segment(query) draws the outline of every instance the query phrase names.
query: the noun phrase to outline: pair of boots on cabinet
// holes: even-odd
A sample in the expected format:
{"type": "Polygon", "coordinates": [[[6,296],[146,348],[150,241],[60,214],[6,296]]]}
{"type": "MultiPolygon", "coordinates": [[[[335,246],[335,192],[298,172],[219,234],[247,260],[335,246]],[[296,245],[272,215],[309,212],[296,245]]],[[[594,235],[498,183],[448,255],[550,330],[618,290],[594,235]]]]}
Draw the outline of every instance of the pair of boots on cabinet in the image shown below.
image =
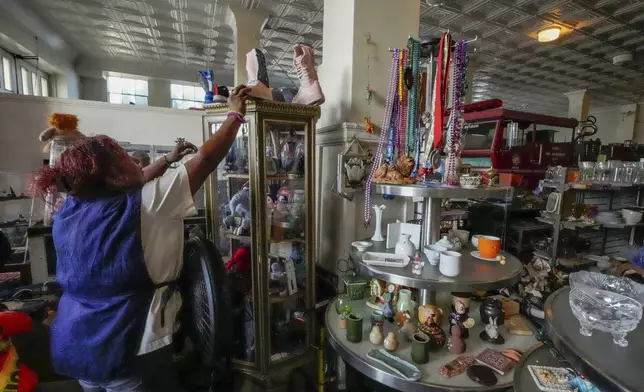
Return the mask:
{"type": "Polygon", "coordinates": [[[309,105],[321,105],[325,99],[319,83],[315,65],[314,53],[312,47],[297,44],[294,48],[294,57],[293,64],[297,74],[300,84],[297,94],[290,99],[288,92],[273,89],[269,87],[268,74],[264,55],[260,50],[256,49],[251,50],[246,56],[246,68],[248,79],[247,86],[251,88],[250,95],[257,98],[276,101],[283,101],[300,104],[309,105]]]}

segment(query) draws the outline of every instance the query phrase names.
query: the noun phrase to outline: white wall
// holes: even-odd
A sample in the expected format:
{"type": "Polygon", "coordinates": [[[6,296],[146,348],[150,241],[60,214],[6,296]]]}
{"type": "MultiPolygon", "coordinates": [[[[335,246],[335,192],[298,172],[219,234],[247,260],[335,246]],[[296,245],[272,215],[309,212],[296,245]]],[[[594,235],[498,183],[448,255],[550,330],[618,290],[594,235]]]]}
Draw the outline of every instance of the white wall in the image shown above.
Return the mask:
{"type": "Polygon", "coordinates": [[[96,134],[104,134],[120,141],[143,144],[173,145],[176,138],[181,137],[198,145],[202,145],[202,112],[194,111],[121,105],[90,101],[1,94],[0,99],[0,162],[0,171],[16,171],[23,172],[37,170],[41,165],[44,156],[42,150],[43,145],[38,139],[39,132],[47,128],[47,117],[54,112],[76,114],[79,118],[79,130],[87,135],[96,134]]]}
{"type": "Polygon", "coordinates": [[[596,117],[597,121],[598,133],[591,138],[601,138],[602,144],[615,143],[620,143],[626,140],[635,140],[640,139],[640,142],[644,142],[644,124],[639,122],[639,133],[637,130],[638,119],[637,112],[642,110],[642,104],[636,104],[632,104],[601,108],[590,108],[589,114],[596,117]]]}

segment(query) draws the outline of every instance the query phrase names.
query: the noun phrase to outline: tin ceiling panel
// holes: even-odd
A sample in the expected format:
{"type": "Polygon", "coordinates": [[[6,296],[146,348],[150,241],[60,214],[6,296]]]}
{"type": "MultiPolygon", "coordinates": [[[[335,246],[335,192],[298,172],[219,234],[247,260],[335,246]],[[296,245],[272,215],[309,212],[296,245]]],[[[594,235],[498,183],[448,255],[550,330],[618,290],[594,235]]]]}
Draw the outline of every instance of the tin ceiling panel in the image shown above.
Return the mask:
{"type": "MultiPolygon", "coordinates": [[[[141,60],[150,60],[174,67],[178,65],[193,69],[212,67],[217,71],[231,72],[233,68],[233,30],[225,23],[227,2],[219,0],[25,0],[28,6],[37,12],[85,55],[134,61],[141,60]],[[194,54],[192,47],[202,47],[203,53],[194,54]]],[[[316,50],[317,62],[321,62],[322,34],[322,14],[323,0],[266,0],[261,2],[272,14],[266,29],[263,33],[262,46],[265,51],[270,73],[279,78],[291,72],[293,59],[292,50],[294,44],[305,43],[313,46],[316,50]]],[[[260,4],[259,0],[239,0],[242,6],[253,8],[260,4]]]]}
{"type": "Polygon", "coordinates": [[[476,70],[473,85],[474,99],[501,98],[508,107],[558,115],[567,115],[568,101],[562,93],[587,88],[595,90],[593,105],[611,105],[640,101],[644,98],[644,0],[456,0],[426,1],[421,1],[421,37],[435,37],[449,28],[456,39],[472,39],[478,36],[478,40],[472,44],[471,57],[476,70]],[[562,29],[562,36],[553,43],[539,43],[536,36],[539,29],[556,25],[562,29]],[[635,55],[633,61],[619,65],[613,65],[613,56],[627,53],[635,55]]]}
{"type": "MultiPolygon", "coordinates": [[[[456,39],[478,39],[472,46],[471,57],[476,69],[473,90],[476,98],[502,98],[506,106],[539,112],[566,115],[568,104],[562,93],[585,88],[597,90],[592,104],[618,104],[644,100],[644,0],[421,0],[421,38],[437,37],[449,28],[456,39]],[[562,27],[562,36],[553,43],[539,43],[536,38],[538,30],[552,26],[562,27]],[[615,66],[611,60],[616,54],[634,54],[634,61],[615,66]]],[[[231,71],[233,63],[233,30],[225,24],[226,4],[223,0],[24,0],[29,5],[79,49],[92,56],[136,60],[151,60],[174,66],[180,64],[188,68],[212,66],[217,69],[231,71]],[[203,46],[203,54],[195,54],[187,49],[193,46],[203,46]]],[[[235,0],[250,8],[261,6],[270,11],[271,17],[262,35],[261,46],[265,52],[270,74],[279,77],[292,73],[292,45],[305,42],[315,48],[318,65],[322,54],[323,0],[235,0]]]]}

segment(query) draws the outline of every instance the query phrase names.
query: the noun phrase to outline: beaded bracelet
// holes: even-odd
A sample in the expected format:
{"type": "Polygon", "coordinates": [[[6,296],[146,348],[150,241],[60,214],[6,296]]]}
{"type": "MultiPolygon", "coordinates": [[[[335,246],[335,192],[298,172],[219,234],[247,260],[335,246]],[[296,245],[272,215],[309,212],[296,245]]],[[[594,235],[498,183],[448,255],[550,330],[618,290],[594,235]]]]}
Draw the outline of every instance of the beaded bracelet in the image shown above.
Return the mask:
{"type": "Polygon", "coordinates": [[[227,114],[227,117],[234,117],[242,124],[246,122],[244,118],[244,116],[237,112],[233,111],[229,111],[227,114]]]}

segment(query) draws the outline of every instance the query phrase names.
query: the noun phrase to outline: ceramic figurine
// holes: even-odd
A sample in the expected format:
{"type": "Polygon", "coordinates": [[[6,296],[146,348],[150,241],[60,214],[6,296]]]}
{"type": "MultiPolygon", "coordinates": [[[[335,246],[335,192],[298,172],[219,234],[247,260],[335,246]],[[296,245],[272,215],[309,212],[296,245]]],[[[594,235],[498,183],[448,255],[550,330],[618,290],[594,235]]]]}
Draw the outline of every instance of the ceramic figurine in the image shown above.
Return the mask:
{"type": "Polygon", "coordinates": [[[423,305],[418,308],[418,317],[419,325],[428,322],[433,322],[440,326],[443,320],[443,313],[442,309],[434,305],[429,304],[427,305],[423,305]]]}
{"type": "Polygon", "coordinates": [[[418,253],[416,253],[412,262],[412,274],[416,275],[420,275],[422,274],[422,270],[424,266],[424,261],[423,263],[422,259],[418,253]]]}
{"type": "Polygon", "coordinates": [[[454,306],[455,310],[450,316],[450,334],[451,332],[451,327],[455,325],[461,329],[463,339],[467,339],[469,336],[469,332],[465,325],[465,322],[468,321],[469,317],[466,310],[465,304],[461,302],[456,302],[454,306]]]}
{"type": "Polygon", "coordinates": [[[405,320],[402,327],[399,331],[400,335],[406,339],[407,341],[411,341],[417,329],[415,325],[408,319],[406,320],[405,320]]]}
{"type": "Polygon", "coordinates": [[[383,339],[384,339],[380,328],[378,325],[374,325],[369,336],[369,339],[371,343],[375,345],[379,345],[383,343],[383,339]]]}
{"type": "Polygon", "coordinates": [[[398,341],[394,333],[390,331],[384,341],[384,347],[389,351],[395,351],[398,347],[398,341]]]}
{"type": "Polygon", "coordinates": [[[456,325],[452,325],[450,330],[451,336],[449,340],[448,347],[449,351],[454,354],[461,354],[465,352],[466,348],[466,344],[464,340],[461,335],[462,335],[462,330],[456,325]]]}
{"type": "Polygon", "coordinates": [[[486,298],[480,308],[480,314],[481,320],[485,325],[485,330],[480,333],[480,338],[488,342],[495,344],[503,344],[505,341],[503,336],[498,332],[498,326],[503,325],[505,313],[503,309],[503,304],[499,299],[493,298],[486,298]]]}
{"type": "Polygon", "coordinates": [[[498,332],[497,318],[493,317],[489,319],[490,323],[485,325],[485,329],[479,335],[481,339],[494,344],[501,344],[505,343],[504,337],[498,332]]]}
{"type": "Polygon", "coordinates": [[[438,350],[445,345],[447,340],[446,335],[442,328],[437,324],[429,319],[427,321],[419,326],[420,331],[424,333],[429,336],[430,340],[430,348],[433,350],[438,350]]]}
{"type": "Polygon", "coordinates": [[[383,314],[385,319],[389,321],[390,322],[394,322],[395,316],[396,314],[395,309],[392,302],[392,294],[388,292],[387,291],[384,295],[385,304],[382,309],[383,314]]]}

